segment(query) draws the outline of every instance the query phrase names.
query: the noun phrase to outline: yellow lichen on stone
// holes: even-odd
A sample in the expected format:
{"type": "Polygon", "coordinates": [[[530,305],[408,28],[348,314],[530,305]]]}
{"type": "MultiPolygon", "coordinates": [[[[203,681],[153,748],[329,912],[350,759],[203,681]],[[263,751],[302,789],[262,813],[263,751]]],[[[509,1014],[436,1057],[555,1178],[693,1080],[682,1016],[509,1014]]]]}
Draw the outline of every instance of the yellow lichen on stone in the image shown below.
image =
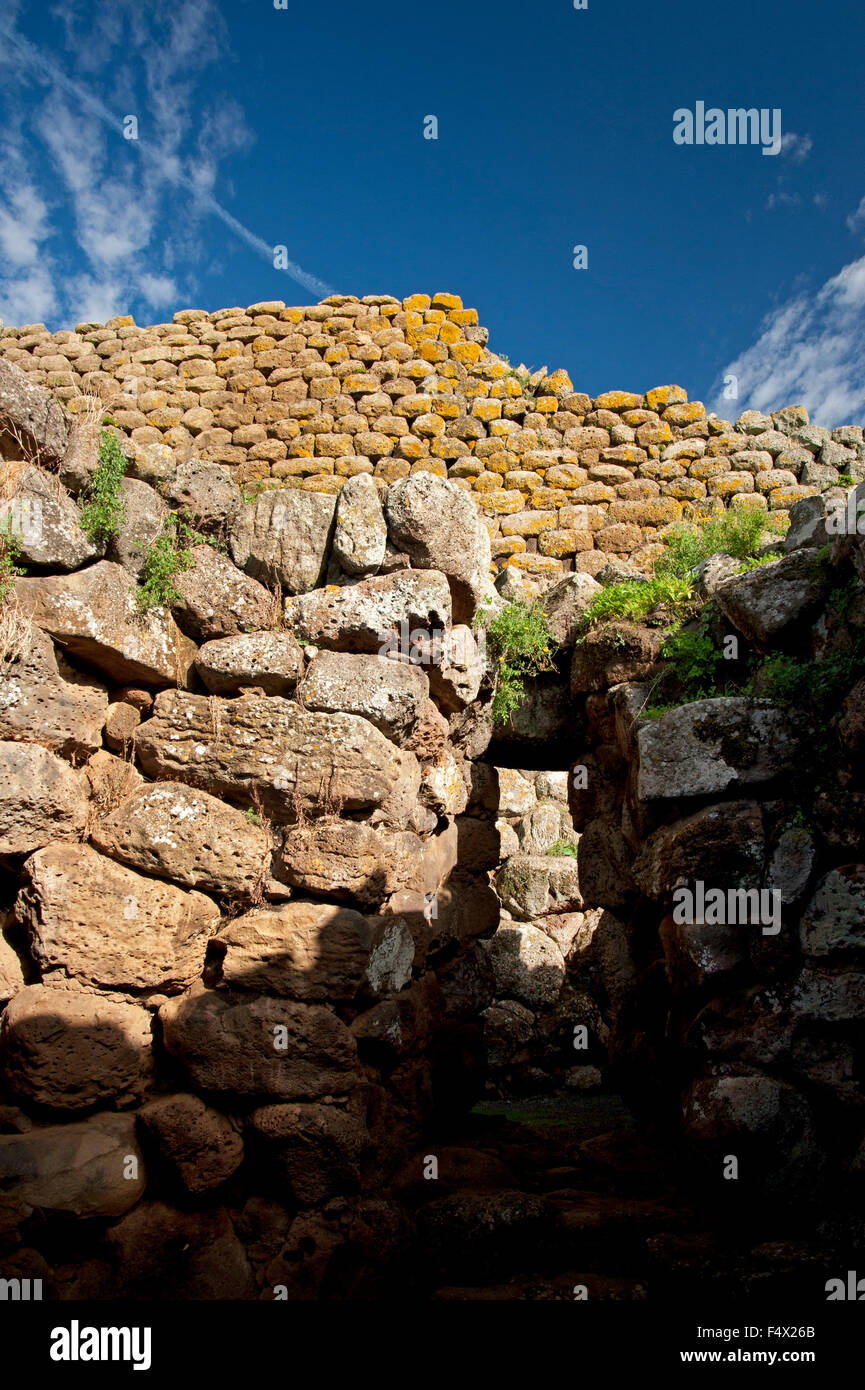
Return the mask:
{"type": "Polygon", "coordinates": [[[409,296],[402,300],[402,308],[408,313],[415,312],[421,313],[430,308],[432,301],[429,295],[418,293],[409,296]]]}
{"type": "Polygon", "coordinates": [[[557,395],[573,393],[573,385],[567,372],[563,369],[557,369],[542,381],[542,388],[548,393],[553,393],[557,395]]]}
{"type": "Polygon", "coordinates": [[[386,482],[391,483],[409,475],[411,471],[411,466],[407,459],[389,458],[384,458],[375,463],[374,476],[383,478],[386,482]]]}
{"type": "Polygon", "coordinates": [[[345,478],[321,474],[304,477],[301,482],[301,488],[305,491],[334,495],[338,495],[343,486],[345,478]]]}
{"type": "Polygon", "coordinates": [[[539,576],[558,575],[564,573],[564,568],[561,561],[551,556],[546,556],[539,554],[515,554],[510,558],[509,563],[526,574],[539,576]]]}
{"type": "Polygon", "coordinates": [[[415,417],[412,428],[414,432],[422,438],[430,438],[444,433],[446,426],[443,418],[439,414],[429,413],[415,417]]]}
{"type": "Polygon", "coordinates": [[[566,504],[568,500],[568,494],[565,490],[542,485],[532,490],[530,497],[527,499],[531,508],[535,509],[558,508],[566,504]]]}
{"type": "Polygon", "coordinates": [[[538,548],[540,553],[546,556],[557,557],[562,557],[575,554],[579,551],[585,551],[593,548],[593,542],[591,534],[585,531],[581,531],[565,529],[553,529],[540,535],[538,539],[538,548]]]}
{"type": "Polygon", "coordinates": [[[770,510],[774,512],[782,509],[786,510],[805,497],[820,495],[820,487],[808,485],[798,485],[794,487],[780,487],[773,490],[768,494],[770,510]]]}
{"type": "Polygon", "coordinates": [[[428,456],[426,456],[411,465],[410,474],[414,475],[420,472],[428,472],[440,477],[447,477],[447,469],[445,463],[438,459],[428,456]]]}
{"type": "Polygon", "coordinates": [[[524,508],[524,498],[520,490],[504,489],[499,487],[486,492],[484,498],[484,506],[497,515],[502,515],[516,513],[524,508]]]}
{"type": "Polygon", "coordinates": [[[461,297],[447,292],[437,292],[432,299],[432,307],[448,311],[454,311],[463,309],[463,303],[461,297]]]}
{"type": "Polygon", "coordinates": [[[663,417],[665,423],[677,426],[684,426],[701,420],[706,414],[705,407],[702,402],[692,402],[685,404],[671,404],[664,410],[663,417]]]}
{"type": "Polygon", "coordinates": [[[495,538],[491,543],[491,551],[493,559],[526,551],[527,542],[522,536],[515,536],[495,538]]]}
{"type": "Polygon", "coordinates": [[[640,408],[643,404],[643,397],[632,393],[620,390],[613,390],[603,394],[594,400],[594,410],[604,409],[616,412],[628,409],[640,408]]]}
{"type": "Polygon", "coordinates": [[[666,385],[654,388],[646,393],[646,405],[649,410],[660,412],[669,406],[687,404],[688,400],[687,392],[682,388],[676,385],[666,385]]]}
{"type": "Polygon", "coordinates": [[[348,455],[334,459],[336,476],[351,477],[361,473],[373,473],[372,462],[366,457],[355,455],[348,455]]]}
{"type": "Polygon", "coordinates": [[[476,309],[470,308],[457,308],[448,310],[448,319],[455,324],[459,326],[477,326],[479,322],[478,313],[476,309]]]}
{"type": "MultiPolygon", "coordinates": [[[[426,451],[423,446],[421,440],[409,436],[401,439],[398,447],[403,458],[410,461],[415,461],[425,455],[426,451]]],[[[405,474],[399,473],[395,475],[395,479],[405,474]]],[[[375,471],[378,472],[378,466],[375,471]]]]}
{"type": "Polygon", "coordinates": [[[533,512],[521,512],[506,520],[502,520],[502,535],[521,534],[527,536],[538,536],[542,531],[554,529],[557,522],[557,514],[552,512],[531,511],[533,512]]]}
{"type": "Polygon", "coordinates": [[[449,350],[452,358],[462,364],[468,366],[478,362],[482,351],[478,343],[459,342],[452,345],[449,350]]]}
{"type": "Polygon", "coordinates": [[[502,409],[500,401],[487,398],[488,399],[476,399],[472,407],[472,415],[482,421],[491,421],[500,417],[502,409]]]}
{"type": "Polygon", "coordinates": [[[441,326],[439,334],[439,341],[448,346],[451,346],[456,343],[462,341],[462,334],[458,325],[452,322],[446,321],[441,326]]]}

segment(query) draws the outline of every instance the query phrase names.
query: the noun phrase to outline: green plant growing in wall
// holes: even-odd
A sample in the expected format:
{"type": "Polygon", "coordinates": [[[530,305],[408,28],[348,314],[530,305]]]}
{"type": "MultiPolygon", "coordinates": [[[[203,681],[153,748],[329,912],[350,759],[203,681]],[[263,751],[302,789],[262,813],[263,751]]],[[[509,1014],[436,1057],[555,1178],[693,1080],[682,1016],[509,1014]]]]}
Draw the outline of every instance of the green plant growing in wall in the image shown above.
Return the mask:
{"type": "Polygon", "coordinates": [[[674,631],[668,636],[661,649],[661,656],[670,662],[675,676],[683,690],[683,702],[708,698],[721,693],[718,688],[718,667],[723,658],[711,636],[708,627],[708,613],[704,609],[697,628],[674,631]]]}
{"type": "MultiPolygon", "coordinates": [[[[544,613],[539,604],[515,600],[507,605],[489,624],[486,635],[488,648],[494,660],[495,684],[492,712],[494,723],[503,726],[525,697],[525,680],[554,668],[553,656],[555,644],[544,613]]],[[[481,615],[474,621],[477,627],[481,615]]]]}
{"type": "Polygon", "coordinates": [[[547,848],[546,853],[548,856],[567,857],[578,858],[578,844],[572,841],[562,838],[556,840],[547,848]]]}
{"type": "Polygon", "coordinates": [[[117,436],[103,429],[100,436],[97,467],[90,482],[81,519],[81,528],[90,539],[102,546],[120,531],[125,519],[125,506],[119,489],[128,464],[117,436]]]}
{"type": "Polygon", "coordinates": [[[139,611],[143,613],[159,607],[168,606],[179,600],[181,596],[174,581],[177,575],[190,569],[194,564],[192,548],[203,539],[173,511],[166,520],[161,533],[146,551],[139,577],[137,596],[139,611]]]}
{"type": "Polygon", "coordinates": [[[638,580],[626,580],[606,588],[596,595],[584,613],[582,621],[583,636],[595,624],[617,620],[642,621],[655,607],[663,606],[668,617],[686,617],[693,609],[694,591],[691,579],[671,573],[664,573],[646,581],[638,580]]]}
{"type": "Polygon", "coordinates": [[[661,537],[667,551],[655,564],[655,576],[667,574],[684,577],[703,561],[714,554],[725,554],[744,561],[756,559],[765,530],[778,530],[777,524],[765,512],[739,504],[727,510],[719,510],[701,522],[681,522],[674,526],[661,537]]]}
{"type": "Polygon", "coordinates": [[[15,563],[20,553],[20,546],[11,530],[11,523],[8,518],[0,521],[0,608],[4,607],[10,599],[14,589],[14,579],[22,575],[26,572],[15,563]]]}

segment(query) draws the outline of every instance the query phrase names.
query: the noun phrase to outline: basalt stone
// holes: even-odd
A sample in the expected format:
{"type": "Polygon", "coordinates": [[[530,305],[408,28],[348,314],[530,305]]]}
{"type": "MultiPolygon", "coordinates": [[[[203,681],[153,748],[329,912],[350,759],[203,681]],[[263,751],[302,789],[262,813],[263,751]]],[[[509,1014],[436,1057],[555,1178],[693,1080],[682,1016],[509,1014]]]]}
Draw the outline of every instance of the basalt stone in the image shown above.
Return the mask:
{"type": "Polygon", "coordinates": [[[404,746],[425,714],[429,693],[429,682],[422,669],[417,666],[367,654],[322,651],[310,663],[303,683],[302,700],[306,709],[328,713],[343,713],[362,716],[394,743],[404,746]]]}
{"type": "Polygon", "coordinates": [[[175,577],[175,586],[180,597],[173,602],[171,611],[180,628],[195,640],[202,643],[268,627],[279,612],[279,600],[261,584],[231,563],[228,557],[207,544],[192,547],[193,566],[175,577]]]}
{"type": "Polygon", "coordinates": [[[12,741],[33,742],[63,757],[87,757],[102,747],[102,733],[108,714],[109,703],[106,687],[93,677],[84,675],[73,669],[55,649],[50,636],[32,623],[25,636],[23,653],[16,659],[0,663],[0,738],[12,741]]]}
{"type": "Polygon", "coordinates": [[[297,901],[276,907],[253,910],[236,919],[219,934],[216,944],[223,954],[221,965],[222,978],[236,989],[255,990],[306,1001],[349,1000],[361,992],[375,996],[397,992],[409,982],[415,951],[413,942],[404,920],[390,916],[367,917],[351,909],[335,905],[297,901]]]}
{"type": "Polygon", "coordinates": [[[747,573],[727,580],[715,587],[714,598],[724,614],[745,637],[765,648],[793,624],[802,622],[815,611],[831,585],[831,577],[814,552],[807,549],[799,549],[772,564],[759,567],[747,573]]]}
{"type": "Polygon", "coordinates": [[[244,1150],[242,1138],[235,1124],[227,1117],[190,1092],[156,1098],[138,1111],[138,1119],[150,1141],[187,1191],[194,1195],[215,1189],[229,1179],[242,1162],[244,1150]]]}
{"type": "Polygon", "coordinates": [[[88,816],[88,784],[81,774],[74,772],[67,763],[37,744],[0,742],[0,854],[28,854],[55,839],[78,839],[84,830],[88,816]]]}
{"type": "Polygon", "coordinates": [[[186,1070],[197,1087],[207,1091],[290,1100],[312,1100],[327,1095],[344,1094],[354,1086],[355,1041],[347,1028],[329,1008],[264,995],[224,993],[197,984],[182,996],[162,1006],[160,1013],[166,1049],[186,1070]]]}
{"type": "Polygon", "coordinates": [[[196,669],[210,693],[218,695],[235,694],[248,686],[262,690],[267,695],[288,695],[295,689],[304,672],[303,651],[290,633],[263,631],[230,636],[207,642],[199,649],[195,661],[196,669]]]}
{"type": "Polygon", "coordinates": [[[451,599],[447,580],[442,573],[427,571],[400,571],[364,579],[353,585],[340,588],[333,586],[287,600],[285,608],[286,622],[294,633],[319,647],[340,651],[386,655],[391,651],[411,657],[411,645],[415,633],[425,644],[431,632],[443,633],[451,623],[451,599]]]}
{"type": "Polygon", "coordinates": [[[270,854],[269,837],[261,826],[215,797],[181,783],[162,781],[139,788],[92,829],[91,843],[103,853],[142,873],[174,881],[182,886],[233,897],[251,897],[265,880],[270,854]]]}
{"type": "Polygon", "coordinates": [[[332,496],[296,490],[274,490],[261,493],[252,504],[241,508],[231,534],[230,543],[232,557],[237,565],[253,577],[268,585],[280,584],[288,594],[301,594],[314,589],[323,582],[335,521],[336,498],[332,496]]]}
{"type": "Polygon", "coordinates": [[[134,1115],[101,1113],[79,1123],[46,1126],[24,1134],[0,1135],[0,1184],[5,1194],[43,1213],[79,1218],[117,1218],[138,1202],[146,1187],[146,1168],[136,1137],[134,1115]]]}
{"type": "Polygon", "coordinates": [[[147,1085],[152,1069],[151,1015],[141,1007],[72,990],[57,990],[31,984],[19,992],[5,1008],[0,1034],[5,1080],[14,1093],[30,1103],[61,1111],[76,1111],[111,1101],[128,1103],[140,1096],[147,1085]]]}
{"type": "Polygon", "coordinates": [[[637,795],[641,801],[652,802],[711,795],[738,786],[760,785],[791,771],[797,764],[800,744],[787,713],[763,700],[749,700],[742,696],[698,701],[672,709],[659,718],[644,721],[637,734],[638,754],[637,795]]]}
{"type": "Polygon", "coordinates": [[[137,681],[162,686],[186,682],[196,651],[194,644],[179,631],[170,615],[163,609],[153,609],[142,615],[137,608],[127,572],[121,565],[103,561],[69,576],[51,576],[18,579],[15,583],[16,597],[24,612],[62,646],[119,683],[137,681]]]}
{"type": "Polygon", "coordinates": [[[64,571],[74,570],[95,559],[102,553],[103,547],[83,531],[81,509],[54,477],[42,469],[26,463],[0,463],[0,532],[9,532],[15,539],[19,561],[33,566],[64,571]]]}
{"type": "Polygon", "coordinates": [[[81,989],[152,990],[168,991],[180,989],[201,972],[208,940],[219,923],[219,910],[210,898],[137,873],[85,845],[54,843],[32,855],[24,865],[24,883],[17,902],[18,916],[27,929],[33,955],[47,985],[65,989],[71,979],[81,989]]]}
{"type": "Polygon", "coordinates": [[[337,808],[347,812],[364,811],[397,823],[405,822],[414,806],[420,782],[420,767],[412,754],[399,750],[367,721],[355,715],[310,713],[289,700],[274,696],[225,700],[165,691],[154,702],[154,715],[136,730],[135,745],[142,767],[152,777],[166,777],[204,787],[212,794],[252,809],[257,799],[266,815],[283,822],[298,819],[298,808],[317,817],[337,808]]]}
{"type": "Polygon", "coordinates": [[[25,371],[4,357],[0,356],[0,451],[3,457],[19,457],[22,445],[46,464],[60,463],[68,442],[68,425],[63,410],[52,392],[33,382],[25,371]]]}
{"type": "Polygon", "coordinates": [[[454,622],[470,624],[482,601],[492,588],[489,574],[491,561],[489,536],[470,498],[453,483],[430,473],[420,473],[393,484],[387,494],[385,506],[389,535],[394,544],[408,553],[415,568],[442,572],[447,576],[451,591],[454,622]]]}

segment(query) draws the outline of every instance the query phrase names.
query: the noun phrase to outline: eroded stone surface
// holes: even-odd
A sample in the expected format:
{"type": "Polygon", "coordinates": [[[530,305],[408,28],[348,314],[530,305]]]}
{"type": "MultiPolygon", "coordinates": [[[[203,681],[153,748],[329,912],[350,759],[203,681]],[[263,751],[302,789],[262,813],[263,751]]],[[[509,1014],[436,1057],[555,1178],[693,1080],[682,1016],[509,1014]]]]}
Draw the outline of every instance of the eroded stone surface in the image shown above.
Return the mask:
{"type": "Polygon", "coordinates": [[[167,691],[155,700],[153,717],[143,723],[135,733],[136,748],[145,772],[198,785],[235,803],[251,807],[256,794],[265,812],[279,821],[296,819],[298,804],[308,813],[317,816],[338,805],[345,811],[379,811],[397,824],[409,816],[419,785],[419,767],[413,755],[399,750],[365,720],[355,715],[309,713],[282,697],[253,697],[231,701],[167,691]]]}

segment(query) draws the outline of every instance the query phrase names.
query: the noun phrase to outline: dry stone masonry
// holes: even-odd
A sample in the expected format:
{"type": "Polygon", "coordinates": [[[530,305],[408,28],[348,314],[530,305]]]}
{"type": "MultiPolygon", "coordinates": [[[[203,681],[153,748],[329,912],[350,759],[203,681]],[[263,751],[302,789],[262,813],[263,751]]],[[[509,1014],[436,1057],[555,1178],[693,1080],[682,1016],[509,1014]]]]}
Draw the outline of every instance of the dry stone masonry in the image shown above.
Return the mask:
{"type": "MultiPolygon", "coordinates": [[[[227,469],[208,502],[212,517],[228,517],[242,489],[298,490],[312,496],[306,518],[312,545],[301,568],[304,585],[314,587],[318,539],[333,517],[324,499],[341,496],[348,480],[368,476],[380,496],[392,482],[424,472],[447,478],[472,497],[489,535],[495,572],[508,565],[531,580],[577,571],[595,576],[612,556],[648,569],[656,556],[659,529],[716,503],[744,500],[786,518],[791,504],[847,477],[865,478],[865,446],[859,426],[829,431],[812,425],[801,405],[766,415],[749,409],[733,423],[710,413],[678,386],[660,386],[642,394],[614,389],[594,398],[574,390],[567,372],[516,368],[487,348],[488,332],[456,294],[406,297],[334,295],[314,306],[286,307],[280,300],[213,311],[181,310],[166,324],[140,329],[128,315],[51,334],[42,324],[0,328],[0,406],[4,397],[3,363],[14,363],[75,413],[81,392],[98,395],[130,442],[129,505],[143,507],[137,483],[174,478],[164,495],[173,506],[188,502],[189,477],[181,466],[191,459],[208,460],[227,469]]],[[[346,573],[360,573],[382,537],[362,532],[373,494],[368,486],[352,485],[342,511],[354,519],[354,534],[344,542],[338,525],[336,550],[346,573]]],[[[65,453],[67,426],[58,407],[38,422],[46,462],[65,453]]],[[[235,560],[245,565],[246,548],[280,501],[266,498],[237,538],[235,560]]],[[[286,567],[287,558],[267,553],[248,571],[262,579],[286,567]]],[[[25,437],[41,407],[22,401],[20,427],[25,437]]],[[[57,549],[57,569],[84,562],[57,549]]]]}
{"type": "MultiPolygon", "coordinates": [[[[865,673],[849,664],[865,642],[865,549],[856,522],[865,470],[862,429],[812,427],[802,406],[725,422],[674,386],[588,398],[561,372],[512,370],[456,295],[436,294],[180,311],[171,323],[141,330],[127,317],[53,334],[34,324],[0,335],[0,513],[18,541],[0,620],[0,1276],[41,1278],[51,1298],[188,1298],[569,1297],[580,1282],[596,1297],[673,1296],[722,1253],[690,1190],[701,1185],[713,1212],[731,1154],[749,1202],[805,1207],[823,1192],[861,1204],[863,1148],[865,673]],[[669,525],[742,500],[791,526],[767,535],[765,563],[747,571],[721,555],[700,567],[696,584],[718,640],[732,633],[745,654],[849,673],[821,728],[797,700],[729,693],[650,707],[664,642],[661,618],[584,630],[581,619],[604,584],[650,573],[669,525]],[[474,1148],[466,1117],[475,1104],[551,1092],[598,1104],[611,1088],[626,1096],[646,1135],[665,1134],[689,1173],[687,1194],[649,1178],[642,1139],[581,1138],[563,1157],[507,1139],[474,1148]],[[505,726],[493,725],[495,666],[479,627],[515,596],[540,597],[556,657],[505,726]],[[90,397],[101,399],[127,459],[120,528],[96,540],[80,524],[100,452],[90,397]],[[138,589],[145,555],[174,515],[197,533],[167,601],[142,610],[138,589]],[[828,524],[836,502],[855,518],[843,536],[828,524]]],[[[827,1222],[818,1254],[803,1236],[728,1255],[734,1285],[799,1279],[844,1246],[844,1224],[827,1222]]]]}

